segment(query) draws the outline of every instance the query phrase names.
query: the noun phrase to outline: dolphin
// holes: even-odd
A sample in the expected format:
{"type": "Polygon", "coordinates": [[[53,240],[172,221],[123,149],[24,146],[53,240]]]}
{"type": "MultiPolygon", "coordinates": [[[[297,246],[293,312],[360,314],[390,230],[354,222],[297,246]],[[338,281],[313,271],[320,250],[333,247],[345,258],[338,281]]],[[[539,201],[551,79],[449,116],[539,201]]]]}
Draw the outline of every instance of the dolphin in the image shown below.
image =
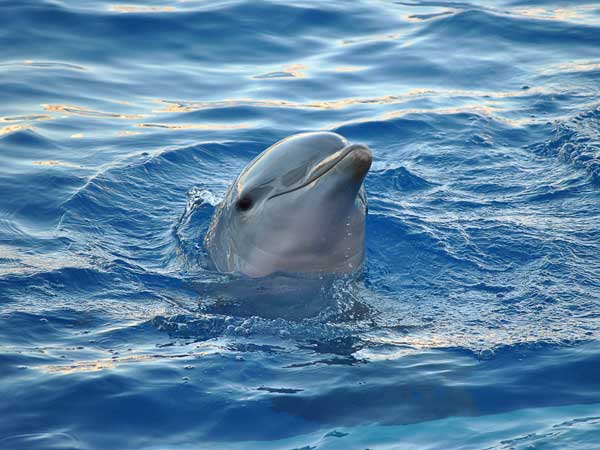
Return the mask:
{"type": "Polygon", "coordinates": [[[363,181],[372,164],[372,154],[367,146],[349,143],[344,137],[332,132],[311,132],[293,135],[276,143],[259,154],[238,176],[215,211],[205,238],[205,247],[216,269],[221,272],[243,274],[253,279],[279,273],[292,274],[352,274],[361,270],[365,258],[364,241],[367,204],[363,181]]]}

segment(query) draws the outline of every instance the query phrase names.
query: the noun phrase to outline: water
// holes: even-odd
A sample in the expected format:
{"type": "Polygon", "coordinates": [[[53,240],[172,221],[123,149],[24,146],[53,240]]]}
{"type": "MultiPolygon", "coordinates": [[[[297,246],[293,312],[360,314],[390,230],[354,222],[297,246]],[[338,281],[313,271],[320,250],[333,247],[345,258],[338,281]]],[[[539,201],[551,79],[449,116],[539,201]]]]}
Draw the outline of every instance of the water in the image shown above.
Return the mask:
{"type": "Polygon", "coordinates": [[[0,1],[0,448],[5,449],[507,449],[593,449],[600,440],[600,8],[594,1],[482,1],[476,3],[423,1],[381,2],[128,1],[126,5],[95,1],[0,1]],[[291,314],[294,305],[254,310],[255,300],[277,284],[265,279],[258,285],[208,271],[201,240],[213,211],[233,177],[263,148],[295,132],[329,129],[372,148],[375,161],[366,183],[369,200],[366,269],[358,282],[341,282],[302,303],[314,305],[319,314],[291,314]]]}

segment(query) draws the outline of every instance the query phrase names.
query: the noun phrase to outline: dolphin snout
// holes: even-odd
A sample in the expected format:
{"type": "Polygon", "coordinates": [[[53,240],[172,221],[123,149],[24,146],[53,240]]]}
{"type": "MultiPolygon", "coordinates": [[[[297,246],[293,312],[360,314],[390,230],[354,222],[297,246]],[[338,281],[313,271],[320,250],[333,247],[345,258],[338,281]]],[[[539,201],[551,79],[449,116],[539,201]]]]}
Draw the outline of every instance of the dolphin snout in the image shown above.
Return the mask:
{"type": "Polygon", "coordinates": [[[365,177],[371,166],[372,162],[372,154],[370,150],[367,146],[359,144],[354,144],[350,146],[348,156],[344,158],[350,160],[351,166],[353,170],[355,176],[361,178],[361,179],[365,177]]]}

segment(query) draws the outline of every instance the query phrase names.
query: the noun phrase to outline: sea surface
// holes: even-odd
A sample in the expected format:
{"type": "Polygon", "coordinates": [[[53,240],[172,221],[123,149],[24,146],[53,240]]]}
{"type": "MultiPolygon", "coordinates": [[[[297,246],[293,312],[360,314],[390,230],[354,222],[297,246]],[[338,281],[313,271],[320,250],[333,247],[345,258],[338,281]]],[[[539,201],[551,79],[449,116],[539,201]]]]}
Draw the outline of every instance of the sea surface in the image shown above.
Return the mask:
{"type": "Polygon", "coordinates": [[[591,0],[493,1],[181,1],[0,0],[0,450],[10,450],[437,449],[599,449],[600,445],[600,3],[591,0]],[[303,316],[286,313],[287,304],[257,313],[253,302],[269,289],[268,280],[249,281],[211,271],[202,240],[215,207],[239,171],[264,148],[292,133],[328,129],[371,147],[375,162],[366,180],[368,207],[365,272],[356,280],[339,280],[318,298],[297,298],[297,302],[317,303],[317,313],[303,316]]]}

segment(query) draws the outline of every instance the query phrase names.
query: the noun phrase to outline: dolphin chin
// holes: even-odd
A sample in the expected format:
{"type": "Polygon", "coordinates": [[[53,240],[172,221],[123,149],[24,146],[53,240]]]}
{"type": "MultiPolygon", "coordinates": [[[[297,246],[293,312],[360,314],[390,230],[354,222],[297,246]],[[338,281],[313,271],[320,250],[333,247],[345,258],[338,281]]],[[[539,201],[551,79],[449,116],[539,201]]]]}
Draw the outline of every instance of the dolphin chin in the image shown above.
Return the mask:
{"type": "Polygon", "coordinates": [[[235,272],[259,278],[274,273],[343,274],[359,272],[364,262],[364,225],[367,208],[363,181],[371,166],[372,155],[367,146],[351,143],[339,135],[328,131],[294,135],[276,143],[264,151],[243,170],[228,190],[224,199],[215,212],[205,239],[205,246],[216,268],[223,272],[235,272]]]}

